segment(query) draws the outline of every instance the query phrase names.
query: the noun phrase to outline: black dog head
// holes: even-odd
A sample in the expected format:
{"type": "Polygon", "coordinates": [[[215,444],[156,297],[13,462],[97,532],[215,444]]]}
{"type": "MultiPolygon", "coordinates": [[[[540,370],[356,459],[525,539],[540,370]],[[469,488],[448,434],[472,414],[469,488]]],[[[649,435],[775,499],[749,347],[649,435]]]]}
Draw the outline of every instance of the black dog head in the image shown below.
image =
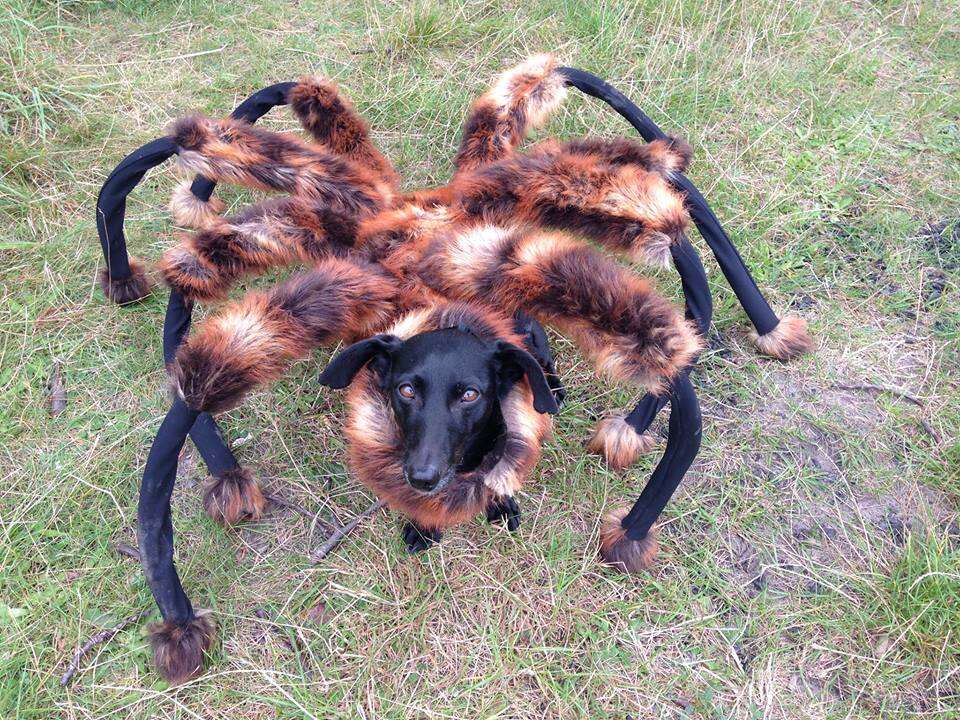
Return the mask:
{"type": "Polygon", "coordinates": [[[525,374],[533,392],[535,409],[541,413],[556,413],[558,408],[542,369],[533,356],[515,345],[504,341],[484,342],[468,332],[452,328],[421,333],[405,341],[391,335],[379,335],[357,343],[340,352],[321,374],[320,383],[333,388],[342,388],[348,385],[360,369],[369,363],[389,397],[404,443],[403,472],[408,483],[418,490],[429,493],[441,490],[458,470],[468,470],[475,467],[504,431],[500,402],[519,378],[525,374]]]}

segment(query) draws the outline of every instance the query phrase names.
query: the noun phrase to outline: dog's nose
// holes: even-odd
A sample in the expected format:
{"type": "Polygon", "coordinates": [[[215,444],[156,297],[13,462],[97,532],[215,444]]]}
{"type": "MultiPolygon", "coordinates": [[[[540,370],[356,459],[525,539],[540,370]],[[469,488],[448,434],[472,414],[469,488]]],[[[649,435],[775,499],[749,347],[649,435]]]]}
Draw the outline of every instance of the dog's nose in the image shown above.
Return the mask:
{"type": "Polygon", "coordinates": [[[421,490],[428,491],[434,488],[439,481],[440,477],[439,467],[431,464],[420,467],[411,468],[408,474],[410,484],[415,488],[421,490]]]}

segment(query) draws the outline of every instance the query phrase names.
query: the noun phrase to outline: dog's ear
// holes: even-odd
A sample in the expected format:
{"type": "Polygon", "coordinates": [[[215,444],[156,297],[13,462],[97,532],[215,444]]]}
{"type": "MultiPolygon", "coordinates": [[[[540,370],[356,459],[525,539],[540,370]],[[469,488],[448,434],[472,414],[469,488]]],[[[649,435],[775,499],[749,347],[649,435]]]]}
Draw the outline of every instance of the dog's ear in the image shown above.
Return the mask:
{"type": "Polygon", "coordinates": [[[346,348],[334,357],[319,377],[319,382],[324,385],[336,389],[341,389],[350,384],[357,373],[369,362],[375,358],[382,358],[387,361],[403,342],[395,336],[387,334],[381,334],[356,343],[346,348]]]}
{"type": "Polygon", "coordinates": [[[534,407],[539,413],[558,414],[559,407],[552,393],[541,365],[537,361],[530,353],[511,343],[504,341],[497,341],[495,357],[499,360],[499,373],[502,380],[515,379],[516,375],[510,378],[510,374],[518,370],[527,377],[533,393],[534,407]]]}

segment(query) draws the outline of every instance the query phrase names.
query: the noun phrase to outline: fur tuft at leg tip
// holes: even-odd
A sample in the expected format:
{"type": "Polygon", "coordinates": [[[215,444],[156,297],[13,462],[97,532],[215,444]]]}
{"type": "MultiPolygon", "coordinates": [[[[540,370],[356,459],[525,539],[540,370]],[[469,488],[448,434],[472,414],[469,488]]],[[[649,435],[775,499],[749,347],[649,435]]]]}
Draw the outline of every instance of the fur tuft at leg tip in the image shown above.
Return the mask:
{"type": "Polygon", "coordinates": [[[651,451],[657,442],[649,433],[638,434],[626,421],[625,416],[613,416],[601,419],[587,445],[588,452],[602,456],[610,468],[618,470],[624,469],[636,461],[640,455],[651,451]]]}
{"type": "Polygon", "coordinates": [[[153,652],[153,662],[156,669],[163,678],[174,685],[181,684],[200,674],[205,656],[210,650],[214,642],[216,634],[216,626],[208,610],[200,610],[186,625],[166,621],[153,624],[149,629],[149,637],[153,652]]]}
{"type": "Polygon", "coordinates": [[[208,227],[220,218],[225,208],[224,202],[216,197],[212,197],[208,200],[204,200],[194,195],[191,189],[192,182],[188,181],[178,185],[174,190],[168,207],[176,224],[180,226],[196,229],[202,229],[208,227]]]}
{"type": "Polygon", "coordinates": [[[654,525],[642,540],[633,540],[626,536],[626,532],[622,525],[622,520],[629,513],[629,508],[622,507],[610,513],[605,519],[600,531],[600,545],[599,552],[603,563],[620,572],[637,573],[647,570],[655,563],[659,548],[658,539],[659,529],[654,525]]]}
{"type": "Polygon", "coordinates": [[[633,255],[634,260],[654,268],[666,269],[671,267],[672,263],[671,247],[674,241],[669,235],[659,232],[652,232],[642,235],[642,244],[634,250],[633,255]]]}
{"type": "Polygon", "coordinates": [[[222,474],[211,477],[204,490],[203,504],[207,513],[215,522],[226,526],[233,525],[245,520],[258,520],[262,517],[266,503],[256,478],[247,470],[241,467],[237,467],[222,474]]]}
{"type": "Polygon", "coordinates": [[[105,296],[114,302],[121,305],[135,302],[147,296],[151,291],[153,283],[147,274],[143,264],[133,258],[129,258],[128,262],[131,273],[129,277],[121,279],[110,277],[109,267],[102,268],[98,277],[99,283],[105,296]]]}
{"type": "Polygon", "coordinates": [[[806,320],[796,316],[784,316],[776,327],[768,333],[761,335],[751,331],[750,338],[762,353],[780,360],[789,360],[814,350],[815,346],[813,341],[809,334],[806,320]]]}

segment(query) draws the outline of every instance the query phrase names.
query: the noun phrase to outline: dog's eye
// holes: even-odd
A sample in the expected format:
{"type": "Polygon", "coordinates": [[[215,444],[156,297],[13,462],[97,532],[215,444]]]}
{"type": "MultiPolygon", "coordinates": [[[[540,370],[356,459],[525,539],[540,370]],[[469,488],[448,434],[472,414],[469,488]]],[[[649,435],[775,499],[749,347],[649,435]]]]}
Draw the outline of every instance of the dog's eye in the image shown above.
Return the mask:
{"type": "Polygon", "coordinates": [[[403,397],[408,399],[412,399],[415,395],[415,390],[411,384],[407,383],[402,383],[404,384],[399,385],[397,389],[398,393],[403,397]]]}
{"type": "Polygon", "coordinates": [[[461,399],[462,402],[471,403],[477,400],[480,396],[480,392],[473,388],[469,388],[462,394],[461,399]]]}

